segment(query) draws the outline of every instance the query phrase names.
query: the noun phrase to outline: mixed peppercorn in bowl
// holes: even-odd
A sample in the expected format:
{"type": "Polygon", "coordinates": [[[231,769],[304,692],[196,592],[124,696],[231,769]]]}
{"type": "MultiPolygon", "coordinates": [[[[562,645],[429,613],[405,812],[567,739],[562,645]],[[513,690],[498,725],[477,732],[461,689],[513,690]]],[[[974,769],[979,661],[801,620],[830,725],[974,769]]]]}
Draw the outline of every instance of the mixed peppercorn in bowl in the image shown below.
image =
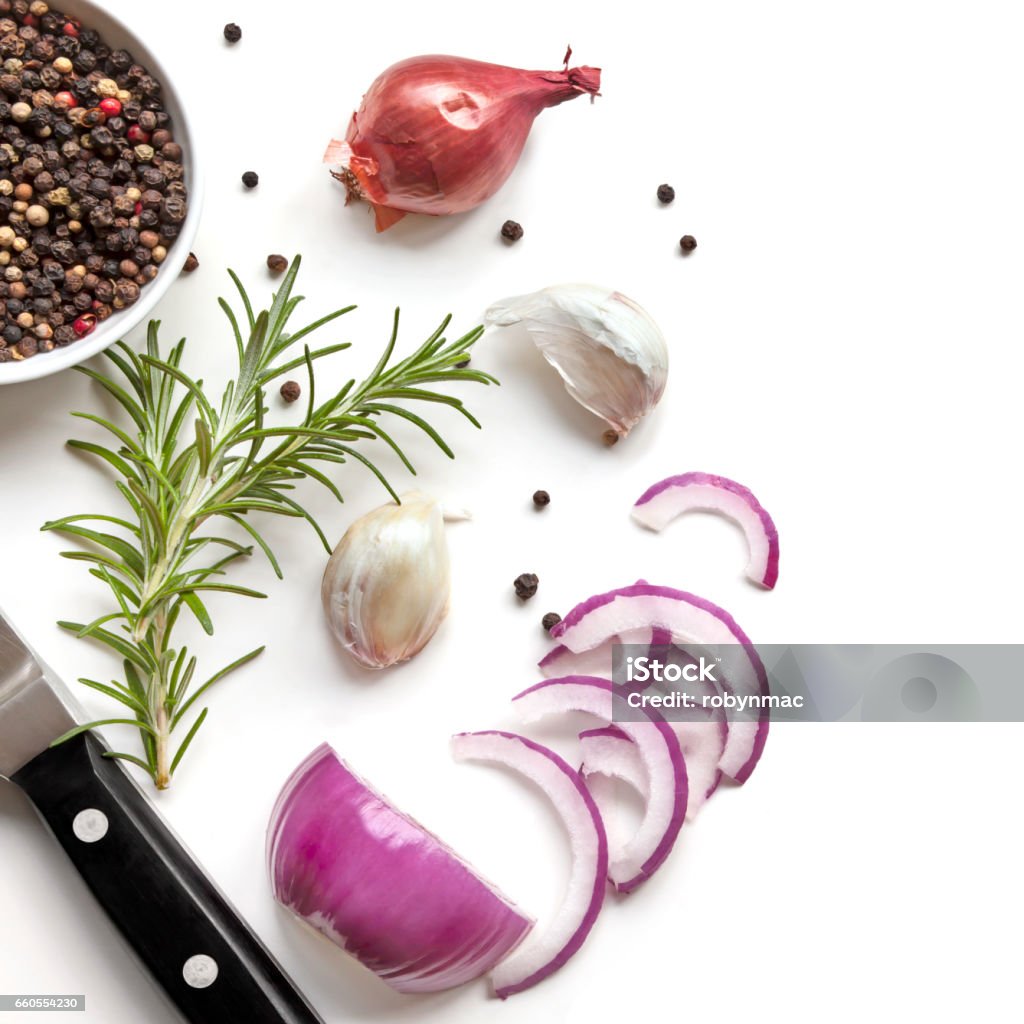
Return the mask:
{"type": "Polygon", "coordinates": [[[0,384],[47,375],[97,353],[144,319],[181,270],[198,224],[198,183],[191,133],[178,96],[153,54],[125,26],[94,4],[72,0],[56,8],[41,0],[0,0],[0,384]]]}

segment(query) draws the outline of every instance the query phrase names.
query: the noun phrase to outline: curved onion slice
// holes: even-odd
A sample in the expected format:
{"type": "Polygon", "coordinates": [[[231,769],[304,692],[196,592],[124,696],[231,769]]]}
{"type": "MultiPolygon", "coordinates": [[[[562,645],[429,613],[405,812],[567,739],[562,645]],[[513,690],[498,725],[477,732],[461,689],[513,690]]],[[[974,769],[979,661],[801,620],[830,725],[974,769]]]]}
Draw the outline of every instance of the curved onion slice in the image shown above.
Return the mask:
{"type": "Polygon", "coordinates": [[[622,695],[615,693],[611,681],[589,676],[571,676],[542,682],[517,695],[512,701],[525,721],[530,722],[550,714],[582,711],[611,722],[616,702],[622,702],[621,713],[614,724],[636,744],[647,777],[649,795],[637,833],[609,866],[609,877],[620,892],[630,892],[653,874],[669,854],[685,818],[687,801],[687,775],[679,742],[669,725],[654,711],[643,709],[644,721],[622,720],[628,712],[622,695]]]}
{"type": "Polygon", "coordinates": [[[699,472],[690,472],[667,478],[647,489],[633,506],[632,517],[644,526],[659,532],[676,517],[690,510],[712,511],[733,520],[743,531],[749,548],[749,558],[745,573],[751,581],[768,589],[773,589],[778,578],[779,558],[779,541],[777,529],[771,517],[748,488],[727,478],[699,472]]]}
{"type": "MultiPolygon", "coordinates": [[[[579,733],[582,757],[581,773],[586,777],[592,774],[600,774],[626,782],[646,801],[648,794],[648,782],[646,773],[636,746],[625,733],[614,725],[587,730],[579,733]]],[[[689,783],[689,764],[687,766],[689,783]]]]}
{"type": "MultiPolygon", "coordinates": [[[[689,715],[702,714],[700,719],[668,723],[678,738],[686,767],[688,784],[686,820],[692,821],[701,807],[718,787],[723,774],[719,766],[728,736],[728,726],[723,709],[691,709],[689,715]]],[[[647,781],[635,744],[616,726],[584,731],[579,734],[582,756],[581,772],[586,776],[597,773],[620,779],[632,787],[642,798],[647,799],[647,781]]]]}
{"type": "Polygon", "coordinates": [[[545,679],[569,675],[590,675],[612,679],[613,666],[612,662],[613,646],[625,644],[643,646],[659,643],[671,643],[671,635],[665,631],[653,630],[649,627],[643,627],[626,631],[621,635],[615,635],[593,649],[577,653],[573,652],[563,644],[556,645],[537,663],[545,679]]]}
{"type": "Polygon", "coordinates": [[[430,992],[451,988],[486,973],[514,948],[532,926],[532,921],[432,834],[389,803],[353,772],[325,743],[312,752],[286,782],[273,811],[267,835],[268,866],[274,896],[283,906],[362,962],[388,984],[401,992],[430,992]]]}
{"type": "MultiPolygon", "coordinates": [[[[759,655],[747,636],[728,613],[713,603],[690,593],[639,581],[633,585],[594,596],[576,606],[550,633],[569,650],[577,654],[595,649],[613,637],[632,630],[646,627],[668,631],[672,643],[707,645],[717,645],[718,653],[729,652],[726,675],[736,696],[766,696],[770,693],[767,673],[759,655]]],[[[740,784],[748,778],[759,760],[767,738],[769,723],[768,710],[762,710],[757,721],[730,720],[727,743],[719,765],[724,774],[740,784]]]]}
{"type": "Polygon", "coordinates": [[[499,762],[515,770],[533,781],[546,793],[565,824],[572,845],[573,866],[565,897],[551,924],[543,931],[535,931],[515,952],[495,968],[492,975],[496,995],[503,999],[533,986],[563,966],[581,946],[596,920],[604,899],[608,866],[608,844],[602,820],[594,800],[578,774],[555,752],[522,736],[499,731],[456,734],[452,740],[453,753],[457,761],[472,760],[499,762]]]}

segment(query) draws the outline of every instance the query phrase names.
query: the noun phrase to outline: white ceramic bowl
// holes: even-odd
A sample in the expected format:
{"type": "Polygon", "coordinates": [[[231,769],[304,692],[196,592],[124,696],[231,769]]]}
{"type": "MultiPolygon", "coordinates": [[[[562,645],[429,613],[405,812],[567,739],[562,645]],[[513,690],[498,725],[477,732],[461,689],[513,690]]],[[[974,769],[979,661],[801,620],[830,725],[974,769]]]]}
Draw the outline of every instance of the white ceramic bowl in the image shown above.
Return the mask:
{"type": "Polygon", "coordinates": [[[19,361],[0,363],[0,386],[44,377],[82,362],[106,348],[148,317],[161,298],[176,281],[193,243],[200,217],[203,186],[195,139],[184,104],[165,63],[156,57],[152,49],[118,19],[89,0],[55,0],[54,8],[81,21],[82,25],[95,30],[112,49],[124,48],[161,83],[165,108],[171,116],[175,140],[182,146],[189,206],[181,231],[154,280],[141,289],[140,298],[134,305],[116,313],[97,326],[91,334],[66,346],[19,361]]]}

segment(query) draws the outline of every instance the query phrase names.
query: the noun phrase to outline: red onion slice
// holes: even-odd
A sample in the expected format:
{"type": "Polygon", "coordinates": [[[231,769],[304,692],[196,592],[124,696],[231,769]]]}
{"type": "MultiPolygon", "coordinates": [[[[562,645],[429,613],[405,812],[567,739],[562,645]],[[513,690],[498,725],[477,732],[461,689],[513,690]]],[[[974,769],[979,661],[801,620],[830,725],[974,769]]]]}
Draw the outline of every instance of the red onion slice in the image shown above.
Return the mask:
{"type": "Polygon", "coordinates": [[[644,721],[622,721],[628,710],[621,694],[615,693],[612,682],[595,677],[572,676],[542,682],[519,694],[513,701],[524,721],[534,721],[547,715],[578,711],[594,715],[610,723],[613,719],[616,702],[622,702],[621,715],[615,717],[615,725],[636,744],[648,781],[648,796],[642,821],[635,835],[609,866],[609,877],[620,892],[630,892],[654,873],[670,852],[685,818],[687,801],[687,774],[679,742],[669,725],[654,711],[643,708],[644,721]]]}
{"type": "Polygon", "coordinates": [[[628,736],[615,726],[609,726],[579,732],[582,759],[581,772],[585,779],[591,774],[599,774],[625,782],[646,801],[648,794],[648,782],[646,773],[637,748],[628,736]]]}
{"type": "MultiPolygon", "coordinates": [[[[688,786],[686,821],[693,821],[698,811],[719,786],[722,776],[719,764],[728,735],[728,726],[722,709],[709,709],[701,721],[668,722],[678,738],[686,767],[688,786]]],[[[592,774],[600,774],[621,780],[633,788],[643,799],[647,799],[647,779],[635,744],[616,726],[583,731],[579,735],[582,759],[581,771],[585,779],[592,774]]]]}
{"type": "MultiPolygon", "coordinates": [[[[634,585],[591,597],[574,608],[551,631],[551,637],[560,640],[565,648],[577,654],[595,649],[617,635],[645,627],[667,631],[673,644],[716,645],[718,650],[731,652],[725,674],[732,690],[737,696],[766,696],[770,693],[767,672],[753,644],[731,616],[712,602],[686,592],[639,581],[634,585]]],[[[762,710],[757,721],[730,720],[726,745],[719,766],[725,775],[739,783],[746,781],[759,760],[767,738],[769,723],[767,710],[762,710]]]]}
{"type": "Polygon", "coordinates": [[[268,829],[267,854],[273,894],[280,904],[362,962],[389,985],[401,992],[430,992],[451,988],[488,972],[519,943],[533,922],[435,836],[397,809],[354,773],[325,743],[312,752],[286,782],[273,811],[268,829]]]}
{"type": "Polygon", "coordinates": [[[595,802],[577,772],[553,751],[522,736],[499,730],[458,734],[452,738],[452,752],[458,761],[472,760],[496,762],[508,766],[536,783],[549,798],[565,824],[572,847],[572,872],[562,904],[549,926],[542,931],[535,930],[512,954],[495,968],[492,975],[496,995],[503,999],[533,986],[561,968],[582,945],[596,920],[604,899],[608,866],[608,845],[603,823],[595,802]]]}
{"type": "Polygon", "coordinates": [[[618,644],[649,646],[653,643],[671,643],[671,635],[663,632],[664,639],[659,639],[650,627],[642,627],[610,638],[593,649],[576,653],[562,644],[557,645],[542,658],[538,664],[542,674],[546,679],[569,675],[590,675],[612,679],[612,647],[618,644]]]}
{"type": "Polygon", "coordinates": [[[778,578],[779,558],[779,541],[777,529],[771,517],[748,488],[728,478],[699,472],[691,472],[667,478],[649,488],[634,505],[631,516],[646,527],[659,532],[671,521],[687,511],[696,510],[715,512],[732,520],[743,530],[749,549],[749,558],[745,573],[751,581],[768,589],[773,589],[778,578]]]}

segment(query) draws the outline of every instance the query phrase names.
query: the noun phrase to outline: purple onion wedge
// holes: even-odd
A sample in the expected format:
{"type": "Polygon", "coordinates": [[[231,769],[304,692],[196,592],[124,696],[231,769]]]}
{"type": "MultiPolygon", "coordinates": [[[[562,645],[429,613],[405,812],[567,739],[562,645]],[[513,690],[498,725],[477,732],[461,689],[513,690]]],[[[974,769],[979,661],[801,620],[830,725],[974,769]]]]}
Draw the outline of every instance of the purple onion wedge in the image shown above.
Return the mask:
{"type": "Polygon", "coordinates": [[[756,584],[771,590],[776,584],[779,568],[779,539],[777,530],[771,517],[748,488],[728,478],[700,472],[689,472],[667,478],[652,486],[637,500],[632,511],[632,517],[644,526],[659,532],[671,521],[685,512],[694,510],[715,512],[732,520],[743,530],[750,553],[745,575],[756,584]]]}
{"type": "Polygon", "coordinates": [[[641,823],[635,835],[609,866],[609,878],[620,892],[630,892],[652,875],[670,853],[685,819],[687,800],[687,774],[679,742],[670,726],[654,710],[642,709],[643,721],[627,721],[615,716],[616,701],[625,701],[608,680],[586,676],[572,676],[544,681],[519,694],[512,701],[525,722],[534,721],[548,715],[578,711],[588,713],[614,724],[636,744],[648,783],[648,795],[641,823]]]}
{"type": "MultiPolygon", "coordinates": [[[[720,654],[728,653],[725,672],[731,691],[738,696],[767,696],[769,692],[768,676],[761,658],[745,633],[728,612],[704,598],[679,590],[639,581],[633,585],[594,596],[576,606],[551,631],[551,636],[575,654],[595,649],[617,635],[641,628],[653,628],[668,636],[667,642],[683,645],[714,645],[720,654]]],[[[763,710],[756,721],[731,720],[720,767],[725,775],[739,783],[745,782],[755,768],[766,743],[769,726],[769,711],[763,710]]]]}
{"type": "Polygon", "coordinates": [[[400,992],[431,992],[451,988],[488,972],[521,941],[533,922],[435,836],[397,809],[357,776],[326,743],[313,751],[288,779],[275,805],[268,828],[267,855],[273,894],[280,904],[356,958],[388,984],[400,992]]]}
{"type": "Polygon", "coordinates": [[[533,986],[561,968],[581,946],[596,920],[604,899],[608,866],[608,845],[602,820],[592,797],[577,772],[552,750],[521,736],[501,730],[458,734],[452,738],[452,751],[457,761],[473,760],[495,762],[508,766],[536,783],[549,798],[565,824],[572,847],[572,871],[563,902],[551,923],[542,931],[535,930],[511,955],[496,967],[491,975],[496,995],[503,999],[533,986]]]}

